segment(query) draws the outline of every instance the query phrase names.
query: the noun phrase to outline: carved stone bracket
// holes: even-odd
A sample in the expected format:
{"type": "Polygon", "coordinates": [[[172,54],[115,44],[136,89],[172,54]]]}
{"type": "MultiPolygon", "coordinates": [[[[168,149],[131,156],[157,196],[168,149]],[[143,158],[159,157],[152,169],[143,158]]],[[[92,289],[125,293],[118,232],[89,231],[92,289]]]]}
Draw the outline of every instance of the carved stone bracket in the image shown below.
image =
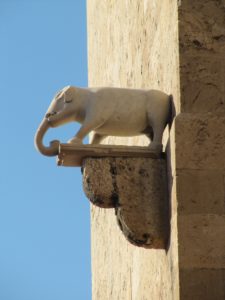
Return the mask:
{"type": "Polygon", "coordinates": [[[60,147],[58,164],[67,166],[72,165],[82,165],[83,177],[83,185],[85,193],[92,203],[102,208],[114,208],[118,224],[124,235],[133,245],[158,249],[166,248],[169,236],[169,223],[167,183],[166,160],[165,155],[150,152],[147,147],[107,146],[83,145],[75,146],[65,144],[60,147]]]}

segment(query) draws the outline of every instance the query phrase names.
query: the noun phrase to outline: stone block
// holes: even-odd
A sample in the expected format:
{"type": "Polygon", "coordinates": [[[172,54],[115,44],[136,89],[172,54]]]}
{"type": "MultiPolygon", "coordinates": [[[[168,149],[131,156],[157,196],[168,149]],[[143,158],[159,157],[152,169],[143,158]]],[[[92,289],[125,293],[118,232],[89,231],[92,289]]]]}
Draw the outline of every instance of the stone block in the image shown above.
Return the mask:
{"type": "Polygon", "coordinates": [[[193,215],[189,214],[187,215],[178,216],[178,227],[179,255],[179,263],[181,268],[211,268],[218,269],[225,268],[225,215],[215,215],[211,214],[203,215],[197,214],[193,215]]]}
{"type": "Polygon", "coordinates": [[[225,111],[225,62],[224,58],[225,44],[225,22],[224,15],[225,13],[224,2],[211,0],[205,1],[200,0],[194,1],[182,0],[178,13],[179,23],[180,76],[181,92],[181,112],[218,112],[225,111]]]}
{"type": "Polygon", "coordinates": [[[176,158],[176,168],[181,169],[216,170],[225,170],[225,122],[225,118],[223,114],[213,114],[209,113],[201,114],[187,114],[182,113],[176,118],[175,122],[176,158]]]}
{"type": "Polygon", "coordinates": [[[193,53],[191,54],[186,54],[182,56],[181,61],[180,70],[181,68],[181,90],[182,88],[181,101],[182,105],[181,108],[181,112],[191,113],[219,112],[225,112],[225,95],[224,91],[225,65],[224,54],[217,55],[209,53],[193,53]]]}
{"type": "Polygon", "coordinates": [[[114,207],[118,223],[120,228],[127,239],[136,246],[140,246],[148,248],[166,248],[169,237],[169,207],[167,181],[166,166],[166,162],[165,158],[134,158],[111,157],[107,158],[86,158],[83,165],[83,186],[87,196],[93,204],[104,208],[114,207]]]}
{"type": "Polygon", "coordinates": [[[180,53],[182,57],[187,53],[202,53],[200,54],[208,53],[212,55],[216,53],[223,53],[225,49],[225,34],[224,30],[225,22],[224,15],[225,11],[225,7],[223,1],[208,0],[206,1],[198,0],[192,1],[186,0],[182,0],[181,4],[178,9],[179,29],[179,39],[180,53]]]}
{"type": "Polygon", "coordinates": [[[225,213],[225,199],[224,184],[225,186],[224,177],[224,171],[218,170],[189,170],[186,169],[182,170],[177,170],[177,196],[179,200],[179,207],[178,205],[179,214],[218,214],[225,213]]]}
{"type": "Polygon", "coordinates": [[[180,299],[191,300],[200,300],[202,299],[207,300],[225,300],[225,269],[180,269],[180,299]]]}

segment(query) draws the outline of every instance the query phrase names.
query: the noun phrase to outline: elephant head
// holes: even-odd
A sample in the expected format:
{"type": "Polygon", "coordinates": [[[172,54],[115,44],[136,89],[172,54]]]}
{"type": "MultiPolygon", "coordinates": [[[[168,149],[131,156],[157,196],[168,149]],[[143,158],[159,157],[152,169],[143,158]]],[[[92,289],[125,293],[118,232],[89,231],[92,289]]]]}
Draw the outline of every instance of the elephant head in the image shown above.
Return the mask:
{"type": "Polygon", "coordinates": [[[73,113],[69,106],[69,105],[73,100],[73,92],[74,88],[69,86],[63,89],[57,93],[47,111],[47,112],[38,129],[35,136],[35,145],[37,149],[44,155],[49,156],[54,156],[58,154],[60,141],[56,140],[50,142],[50,146],[46,147],[43,143],[43,139],[48,129],[52,127],[56,127],[69,122],[73,121],[74,119],[73,113]]]}

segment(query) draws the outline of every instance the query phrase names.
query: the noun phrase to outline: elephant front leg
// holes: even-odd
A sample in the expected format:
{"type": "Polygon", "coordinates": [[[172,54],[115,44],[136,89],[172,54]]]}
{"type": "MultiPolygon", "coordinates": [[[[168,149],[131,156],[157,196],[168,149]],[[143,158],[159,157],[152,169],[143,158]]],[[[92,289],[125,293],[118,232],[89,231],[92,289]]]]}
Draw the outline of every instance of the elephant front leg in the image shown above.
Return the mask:
{"type": "Polygon", "coordinates": [[[68,143],[75,144],[82,144],[83,142],[83,140],[91,131],[100,126],[100,124],[94,123],[86,123],[86,124],[84,123],[81,127],[77,133],[73,138],[68,141],[68,143]]]}
{"type": "Polygon", "coordinates": [[[68,143],[73,144],[83,144],[82,139],[79,138],[75,136],[69,140],[68,139],[68,143]]]}

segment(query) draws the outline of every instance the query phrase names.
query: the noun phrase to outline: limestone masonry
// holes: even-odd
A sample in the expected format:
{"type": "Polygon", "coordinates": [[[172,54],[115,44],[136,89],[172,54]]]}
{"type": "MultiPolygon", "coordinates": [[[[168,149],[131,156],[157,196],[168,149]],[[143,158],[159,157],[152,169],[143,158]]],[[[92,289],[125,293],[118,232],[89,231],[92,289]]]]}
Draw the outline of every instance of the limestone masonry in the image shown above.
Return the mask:
{"type": "MultiPolygon", "coordinates": [[[[176,299],[193,300],[225,300],[225,181],[225,116],[225,0],[178,0],[87,0],[88,32],[89,86],[94,87],[102,86],[157,89],[173,95],[176,115],[172,128],[164,134],[164,147],[167,153],[167,166],[169,182],[171,235],[168,251],[162,250],[143,249],[130,244],[121,233],[117,225],[113,210],[91,206],[92,225],[92,288],[93,300],[172,300],[176,299]]],[[[146,146],[148,142],[147,137],[120,138],[108,137],[103,143],[146,146]]]]}

